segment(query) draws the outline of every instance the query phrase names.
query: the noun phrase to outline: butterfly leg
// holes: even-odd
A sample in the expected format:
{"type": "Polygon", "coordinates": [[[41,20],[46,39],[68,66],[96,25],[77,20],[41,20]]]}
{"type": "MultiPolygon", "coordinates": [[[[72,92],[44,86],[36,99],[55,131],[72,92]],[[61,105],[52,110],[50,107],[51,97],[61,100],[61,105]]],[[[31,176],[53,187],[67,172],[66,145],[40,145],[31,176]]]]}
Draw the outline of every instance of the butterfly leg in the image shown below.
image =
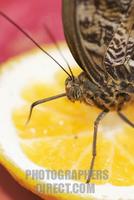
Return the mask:
{"type": "Polygon", "coordinates": [[[129,125],[134,128],[134,123],[129,120],[124,114],[119,111],[117,112],[121,119],[129,125]]]}
{"type": "Polygon", "coordinates": [[[109,111],[110,110],[105,110],[99,114],[94,123],[94,129],[93,138],[92,153],[92,159],[90,164],[90,168],[88,176],[86,183],[89,183],[91,179],[94,166],[95,159],[96,155],[96,149],[97,137],[98,127],[100,122],[105,116],[109,111]]]}
{"type": "Polygon", "coordinates": [[[50,97],[42,99],[36,101],[31,104],[30,110],[27,121],[26,122],[26,126],[28,124],[31,118],[34,107],[40,104],[44,104],[43,103],[51,101],[59,98],[67,96],[66,95],[66,93],[64,93],[50,97]]]}

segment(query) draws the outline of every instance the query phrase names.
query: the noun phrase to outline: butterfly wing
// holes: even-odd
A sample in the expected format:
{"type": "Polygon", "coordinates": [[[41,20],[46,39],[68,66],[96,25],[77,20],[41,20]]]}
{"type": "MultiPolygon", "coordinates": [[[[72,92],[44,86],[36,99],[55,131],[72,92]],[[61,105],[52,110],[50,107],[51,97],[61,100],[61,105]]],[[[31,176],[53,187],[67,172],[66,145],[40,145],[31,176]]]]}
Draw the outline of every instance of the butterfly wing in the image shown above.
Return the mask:
{"type": "Polygon", "coordinates": [[[133,0],[129,10],[119,26],[112,39],[108,47],[104,57],[104,64],[107,71],[116,81],[126,81],[130,83],[134,83],[134,2],[133,0]]]}
{"type": "Polygon", "coordinates": [[[112,38],[113,34],[121,20],[123,15],[127,11],[129,3],[122,4],[118,5],[117,1],[111,0],[103,0],[99,1],[91,0],[63,0],[63,23],[66,40],[73,55],[78,64],[83,70],[87,72],[88,76],[95,82],[101,83],[102,80],[106,79],[106,71],[103,65],[103,57],[108,45],[112,38]]]}

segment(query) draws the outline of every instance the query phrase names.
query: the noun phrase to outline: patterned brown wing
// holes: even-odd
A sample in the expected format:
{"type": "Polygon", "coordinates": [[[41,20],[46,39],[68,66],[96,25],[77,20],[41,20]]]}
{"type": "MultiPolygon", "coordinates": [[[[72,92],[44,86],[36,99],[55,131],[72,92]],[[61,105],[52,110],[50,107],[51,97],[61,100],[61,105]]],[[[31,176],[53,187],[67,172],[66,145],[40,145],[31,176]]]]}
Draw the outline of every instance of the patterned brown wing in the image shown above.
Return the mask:
{"type": "Polygon", "coordinates": [[[106,78],[106,73],[105,69],[103,65],[103,58],[107,47],[113,36],[113,34],[121,20],[127,11],[129,6],[130,0],[99,0],[63,0],[63,22],[65,35],[67,42],[74,57],[81,68],[86,71],[90,78],[95,82],[99,82],[106,78]]]}
{"type": "Polygon", "coordinates": [[[129,82],[134,82],[134,1],[132,1],[130,7],[129,11],[126,14],[126,15],[117,29],[109,45],[104,58],[104,64],[108,73],[116,80],[118,81],[121,80],[125,80],[129,82]]]}

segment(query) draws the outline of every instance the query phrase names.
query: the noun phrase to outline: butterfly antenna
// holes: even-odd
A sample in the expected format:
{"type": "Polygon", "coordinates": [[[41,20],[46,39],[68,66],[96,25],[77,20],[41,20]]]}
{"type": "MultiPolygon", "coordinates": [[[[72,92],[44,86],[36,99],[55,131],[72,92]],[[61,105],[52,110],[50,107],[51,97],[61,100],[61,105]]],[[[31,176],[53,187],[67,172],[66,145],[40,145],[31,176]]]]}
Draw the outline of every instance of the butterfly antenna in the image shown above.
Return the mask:
{"type": "Polygon", "coordinates": [[[47,25],[48,24],[44,24],[44,27],[48,35],[56,47],[59,53],[65,62],[68,67],[69,70],[71,75],[72,75],[73,80],[74,78],[74,76],[70,66],[68,62],[62,52],[57,42],[56,41],[55,37],[54,36],[47,25]]]}
{"type": "Polygon", "coordinates": [[[6,19],[19,30],[21,31],[19,32],[21,32],[35,44],[35,46],[36,46],[49,57],[64,71],[71,79],[73,77],[65,70],[63,66],[61,66],[61,64],[47,52],[33,39],[30,35],[26,32],[17,24],[9,17],[4,13],[1,11],[0,10],[0,15],[4,17],[6,19]]]}

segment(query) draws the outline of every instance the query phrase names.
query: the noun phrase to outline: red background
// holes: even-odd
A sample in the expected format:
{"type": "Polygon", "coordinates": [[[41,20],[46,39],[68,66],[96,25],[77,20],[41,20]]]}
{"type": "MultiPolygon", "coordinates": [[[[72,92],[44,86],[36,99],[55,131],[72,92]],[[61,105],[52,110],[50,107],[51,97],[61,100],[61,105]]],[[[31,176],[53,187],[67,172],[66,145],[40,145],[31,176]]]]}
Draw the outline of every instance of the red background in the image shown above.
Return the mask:
{"type": "MultiPolygon", "coordinates": [[[[40,44],[44,42],[47,43],[51,42],[51,41],[46,31],[45,32],[44,24],[46,24],[49,28],[57,40],[63,40],[64,36],[63,35],[62,27],[61,12],[61,0],[30,0],[26,1],[22,0],[0,0],[0,10],[3,11],[14,20],[19,25],[25,30],[35,39],[36,39],[40,44]]],[[[15,55],[28,49],[35,46],[29,40],[6,20],[0,16],[0,61],[7,59],[7,57],[15,55]]]]}
{"type": "MultiPolygon", "coordinates": [[[[22,0],[0,0],[0,9],[13,19],[22,27],[29,33],[30,33],[33,38],[41,44],[44,43],[50,43],[51,41],[49,37],[44,28],[44,24],[47,24],[53,35],[55,36],[56,40],[62,40],[64,39],[62,27],[61,14],[61,0],[30,0],[26,1],[22,0]]],[[[0,16],[0,63],[6,60],[10,57],[23,52],[32,48],[35,47],[27,38],[8,22],[0,16]]],[[[9,174],[4,167],[0,166],[0,200],[22,200],[26,199],[31,200],[40,200],[40,198],[20,186],[9,174]]]]}

